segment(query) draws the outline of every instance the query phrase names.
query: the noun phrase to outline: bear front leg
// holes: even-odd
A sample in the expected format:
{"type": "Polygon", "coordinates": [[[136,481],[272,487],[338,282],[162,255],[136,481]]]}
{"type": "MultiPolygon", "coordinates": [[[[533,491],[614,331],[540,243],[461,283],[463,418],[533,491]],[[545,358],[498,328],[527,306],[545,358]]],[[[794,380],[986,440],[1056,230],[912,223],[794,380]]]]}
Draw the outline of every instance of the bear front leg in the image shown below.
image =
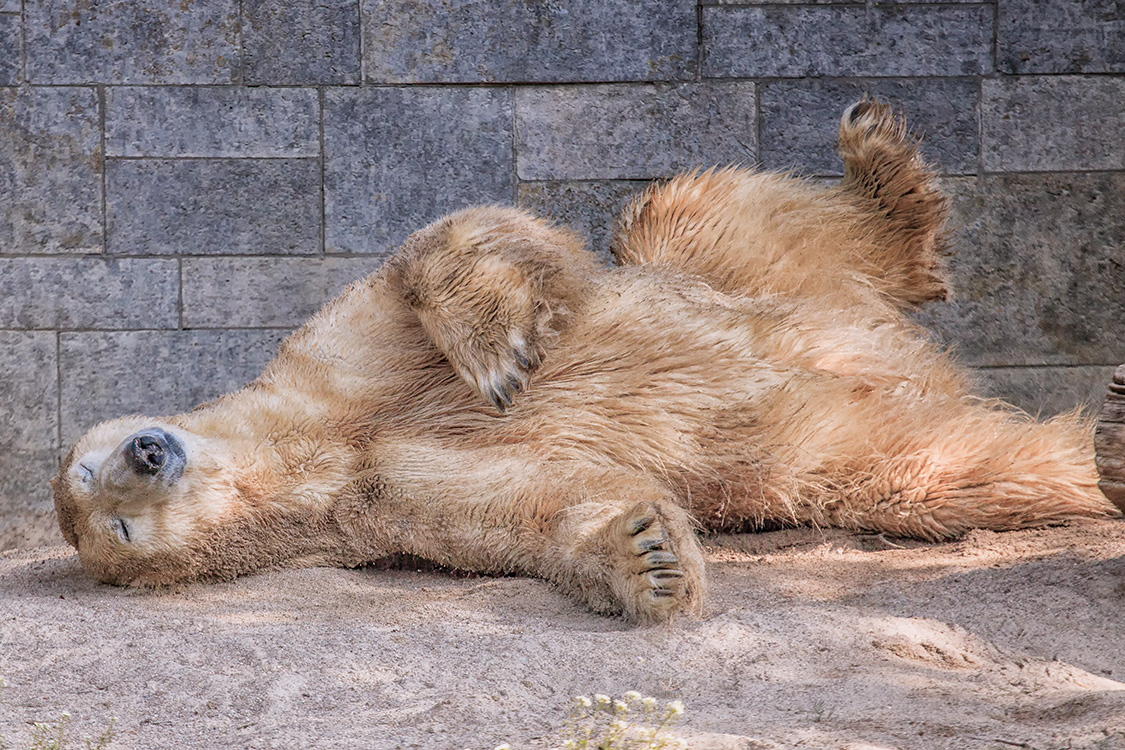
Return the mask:
{"type": "Polygon", "coordinates": [[[430,440],[395,440],[377,446],[381,492],[377,498],[365,500],[360,507],[338,507],[338,517],[347,534],[362,544],[374,543],[378,557],[392,552],[406,552],[451,567],[485,573],[520,573],[546,579],[594,610],[604,614],[622,614],[637,622],[664,621],[677,612],[698,610],[704,594],[704,564],[691,517],[659,482],[639,473],[583,462],[547,461],[513,446],[473,448],[455,447],[430,440]]]}
{"type": "Polygon", "coordinates": [[[499,207],[479,207],[458,212],[416,232],[387,264],[387,280],[416,315],[427,335],[471,389],[503,413],[513,404],[516,394],[528,387],[532,376],[552,342],[566,327],[567,319],[586,298],[596,265],[577,237],[519,210],[499,207]]]}

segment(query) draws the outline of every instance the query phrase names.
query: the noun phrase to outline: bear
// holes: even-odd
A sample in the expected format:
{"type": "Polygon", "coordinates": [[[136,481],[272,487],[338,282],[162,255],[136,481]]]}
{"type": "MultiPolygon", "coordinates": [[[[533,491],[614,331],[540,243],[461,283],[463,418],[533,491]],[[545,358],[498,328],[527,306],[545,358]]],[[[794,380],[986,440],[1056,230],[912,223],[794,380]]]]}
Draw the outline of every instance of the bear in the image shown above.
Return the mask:
{"type": "Polygon", "coordinates": [[[838,132],[845,177],[828,188],[788,176],[731,167],[688,173],[649,188],[626,209],[611,248],[617,265],[600,265],[575,233],[512,207],[488,206],[460,210],[415,233],[374,274],[353,284],[284,342],[276,359],[250,385],[182,414],[157,418],[130,416],[98,424],[76,443],[52,481],[60,529],[88,572],[105,583],[146,586],[225,579],[273,567],[359,566],[404,553],[456,570],[540,576],[596,612],[649,624],[700,610],[707,585],[698,531],[742,531],[791,525],[822,525],[930,540],[947,540],[974,528],[1002,530],[1121,515],[1099,490],[1089,425],[1074,415],[1042,421],[971,394],[967,374],[906,315],[912,308],[950,293],[942,264],[948,203],[902,116],[884,103],[864,99],[844,112],[838,132]]]}

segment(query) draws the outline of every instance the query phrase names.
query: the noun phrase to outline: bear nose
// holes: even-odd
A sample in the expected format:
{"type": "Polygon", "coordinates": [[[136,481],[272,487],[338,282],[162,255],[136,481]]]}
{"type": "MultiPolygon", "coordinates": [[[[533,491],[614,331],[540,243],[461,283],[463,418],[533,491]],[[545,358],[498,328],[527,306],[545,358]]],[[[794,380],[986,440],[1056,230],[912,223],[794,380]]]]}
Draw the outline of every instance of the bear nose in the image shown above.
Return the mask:
{"type": "Polygon", "coordinates": [[[165,464],[168,453],[168,436],[161,430],[148,430],[132,436],[126,443],[124,455],[127,464],[131,470],[138,474],[149,475],[156,475],[165,464]]]}

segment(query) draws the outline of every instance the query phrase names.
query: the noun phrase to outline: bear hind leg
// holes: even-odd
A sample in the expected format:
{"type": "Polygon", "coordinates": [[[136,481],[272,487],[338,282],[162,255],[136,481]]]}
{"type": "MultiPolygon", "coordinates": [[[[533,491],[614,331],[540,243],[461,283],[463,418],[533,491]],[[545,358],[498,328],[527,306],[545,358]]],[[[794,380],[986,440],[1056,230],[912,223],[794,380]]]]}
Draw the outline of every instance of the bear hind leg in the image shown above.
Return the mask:
{"type": "Polygon", "coordinates": [[[917,140],[909,131],[903,118],[885,103],[864,99],[847,108],[841,120],[837,145],[845,166],[841,190],[867,218],[883,257],[871,259],[881,271],[879,283],[892,298],[911,304],[948,299],[949,289],[940,263],[947,241],[943,229],[949,213],[949,200],[937,186],[934,173],[918,154],[917,140]]]}

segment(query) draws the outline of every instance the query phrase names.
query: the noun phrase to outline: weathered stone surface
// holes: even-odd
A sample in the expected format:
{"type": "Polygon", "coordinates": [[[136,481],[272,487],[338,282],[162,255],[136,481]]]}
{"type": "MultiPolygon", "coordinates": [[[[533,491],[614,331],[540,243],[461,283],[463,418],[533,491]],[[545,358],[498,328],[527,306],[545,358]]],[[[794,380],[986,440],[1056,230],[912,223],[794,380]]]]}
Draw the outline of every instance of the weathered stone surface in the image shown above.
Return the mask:
{"type": "Polygon", "coordinates": [[[21,41],[22,33],[19,15],[0,14],[0,86],[17,85],[22,76],[21,41]]]}
{"type": "Polygon", "coordinates": [[[116,88],[107,91],[106,139],[108,156],[195,157],[319,157],[319,106],[316,90],[304,88],[158,88],[154,87],[116,88]]]}
{"type": "Polygon", "coordinates": [[[320,166],[316,159],[258,159],[126,160],[110,159],[107,170],[107,252],[114,254],[311,254],[319,251],[321,215],[320,166]]]}
{"type": "Polygon", "coordinates": [[[1008,73],[1084,73],[1125,72],[1125,10],[1117,0],[1053,0],[1046,2],[1035,0],[1005,0],[998,5],[997,48],[997,65],[1000,71],[1008,73]]]}
{"type": "Polygon", "coordinates": [[[539,182],[521,183],[519,190],[519,204],[540,216],[548,217],[571,229],[578,231],[587,238],[591,250],[607,264],[612,258],[609,249],[615,231],[618,218],[632,197],[642,192],[649,183],[645,181],[585,181],[581,182],[539,182]]]}
{"type": "Polygon", "coordinates": [[[0,12],[17,14],[21,13],[22,5],[22,0],[0,0],[0,12]]]}
{"type": "Polygon", "coordinates": [[[129,414],[166,415],[178,413],[241,387],[254,378],[275,355],[288,330],[86,332],[60,334],[62,439],[64,448],[71,445],[97,422],[129,414]]]}
{"type": "Polygon", "coordinates": [[[1111,380],[1115,367],[1105,366],[1044,367],[999,367],[978,369],[975,373],[980,395],[1000,398],[1033,415],[1048,417],[1083,406],[1088,414],[1096,414],[1105,396],[1107,385],[1111,380]]]}
{"type": "Polygon", "coordinates": [[[954,300],[927,306],[918,316],[920,322],[936,331],[941,342],[955,346],[961,360],[974,365],[1101,365],[1125,361],[1125,258],[1125,226],[1118,219],[1125,214],[1125,174],[1086,174],[1015,175],[949,180],[955,199],[952,226],[961,230],[949,265],[953,275],[954,300]]]}
{"type": "Polygon", "coordinates": [[[978,85],[975,81],[959,79],[886,79],[846,80],[811,79],[796,81],[773,81],[760,86],[760,161],[768,169],[796,169],[803,175],[842,175],[843,164],[835,150],[839,120],[846,107],[866,95],[888,101],[904,112],[911,127],[923,136],[922,155],[942,172],[954,174],[976,173],[979,156],[978,122],[976,106],[978,85]]]}
{"type": "Polygon", "coordinates": [[[647,179],[670,176],[683,169],[720,164],[754,164],[757,154],[755,87],[750,81],[688,84],[624,85],[524,88],[517,90],[517,171],[521,180],[647,179]]]}
{"type": "Polygon", "coordinates": [[[356,0],[242,0],[243,23],[244,82],[251,85],[264,84],[354,84],[360,81],[360,15],[356,0]]]}
{"type": "Polygon", "coordinates": [[[875,7],[711,7],[703,9],[704,77],[900,76],[948,76],[982,74],[992,70],[992,6],[875,7]]]}
{"type": "Polygon", "coordinates": [[[178,323],[177,304],[179,283],[176,260],[55,258],[0,258],[0,328],[43,329],[131,329],[176,328],[178,323]]]}
{"type": "Polygon", "coordinates": [[[5,415],[0,421],[0,515],[5,519],[0,533],[0,549],[36,544],[48,537],[55,524],[50,514],[53,507],[48,481],[56,469],[58,436],[58,402],[56,338],[53,332],[0,331],[0,415],[5,415]]]}
{"type": "Polygon", "coordinates": [[[94,90],[78,88],[42,88],[0,89],[0,254],[21,253],[79,253],[100,252],[102,248],[101,180],[102,160],[98,100],[94,90]]]}
{"type": "Polygon", "coordinates": [[[184,84],[231,83],[239,76],[238,0],[208,0],[204,2],[168,2],[164,0],[131,0],[127,2],[102,3],[83,0],[26,0],[28,76],[31,83],[184,84]]]}
{"type": "Polygon", "coordinates": [[[377,257],[351,258],[292,258],[184,259],[183,264],[183,323],[187,328],[268,327],[294,327],[302,323],[321,306],[339,294],[347,285],[377,269],[383,261],[377,257]]]}
{"type": "Polygon", "coordinates": [[[483,3],[467,0],[438,3],[420,3],[413,0],[364,0],[365,28],[364,69],[367,82],[553,82],[576,81],[677,80],[693,78],[696,55],[697,20],[695,3],[690,0],[572,0],[562,3],[517,0],[483,3]]]}
{"type": "Polygon", "coordinates": [[[1103,77],[1052,76],[983,80],[981,106],[983,159],[986,168],[993,171],[1093,170],[1125,169],[1125,78],[1103,77]]]}
{"type": "Polygon", "coordinates": [[[337,89],[326,92],[324,120],[325,162],[326,247],[329,252],[387,253],[414,231],[445,214],[468,205],[491,202],[513,202],[515,190],[512,145],[512,104],[510,91],[490,88],[424,88],[337,89]]]}

